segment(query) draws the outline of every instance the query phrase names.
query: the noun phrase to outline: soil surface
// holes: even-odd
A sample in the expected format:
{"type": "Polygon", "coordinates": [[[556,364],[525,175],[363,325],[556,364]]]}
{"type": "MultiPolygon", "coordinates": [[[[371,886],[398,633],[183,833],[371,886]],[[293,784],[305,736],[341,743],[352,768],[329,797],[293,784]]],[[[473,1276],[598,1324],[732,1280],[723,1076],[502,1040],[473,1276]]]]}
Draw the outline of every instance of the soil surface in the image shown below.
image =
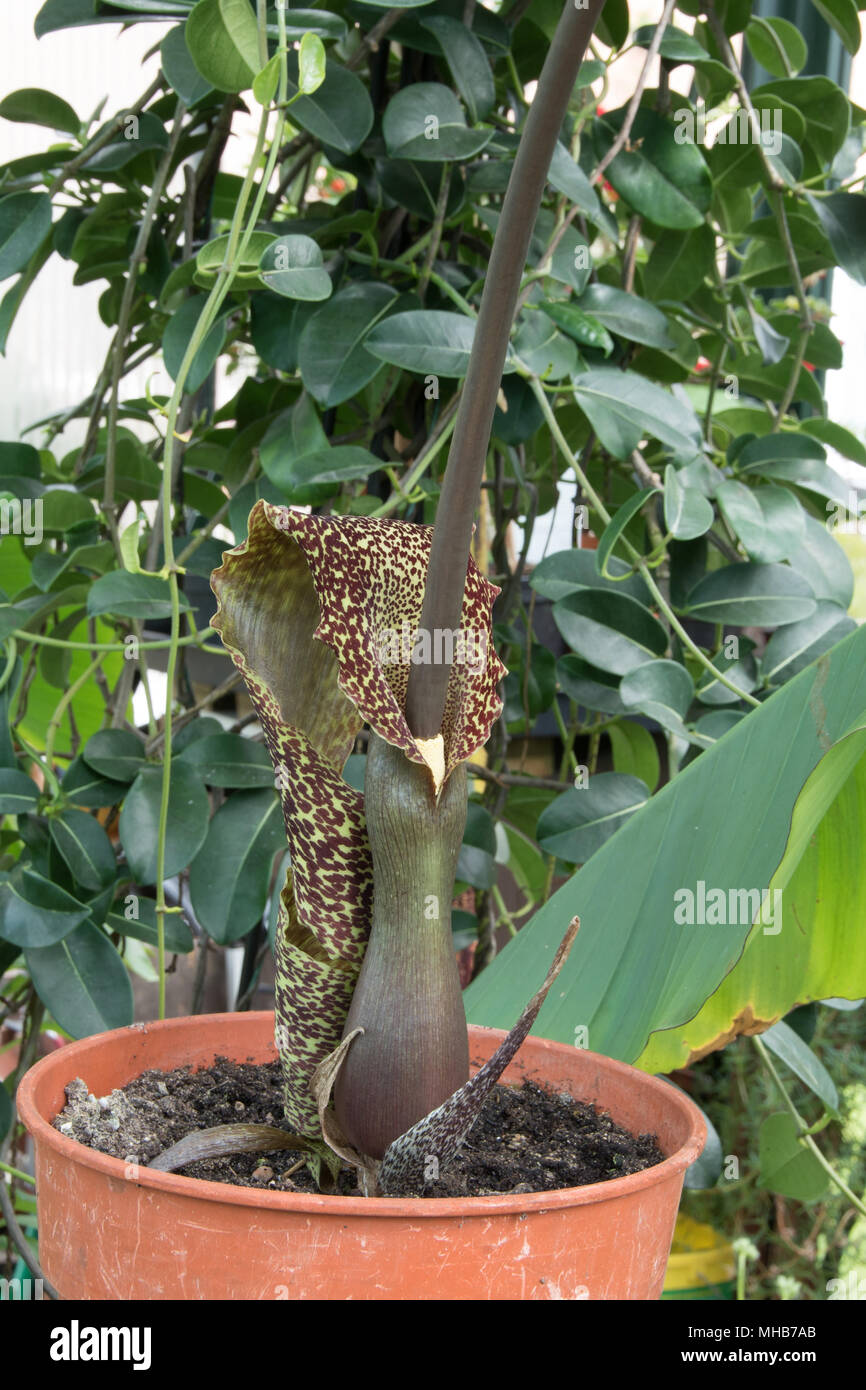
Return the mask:
{"type": "MultiPolygon", "coordinates": [[[[550,1093],[528,1081],[518,1088],[496,1086],[457,1157],[437,1181],[393,1195],[434,1197],[475,1196],[546,1191],[611,1180],[657,1165],[664,1157],[653,1134],[632,1135],[595,1108],[564,1093],[550,1093]]],[[[279,1064],[238,1063],[220,1057],[212,1067],[195,1071],[186,1066],[170,1072],[148,1071],[108,1097],[96,1098],[80,1078],[66,1088],[67,1104],[54,1121],[55,1128],[87,1146],[130,1163],[145,1164],[192,1131],[233,1123],[264,1123],[288,1130],[282,1115],[282,1086],[279,1064]]],[[[238,1154],[193,1162],[178,1170],[186,1176],[242,1186],[299,1192],[317,1191],[303,1158],[294,1150],[260,1154],[238,1154]]],[[[336,1187],[340,1195],[359,1195],[355,1171],[345,1167],[336,1187]]]]}

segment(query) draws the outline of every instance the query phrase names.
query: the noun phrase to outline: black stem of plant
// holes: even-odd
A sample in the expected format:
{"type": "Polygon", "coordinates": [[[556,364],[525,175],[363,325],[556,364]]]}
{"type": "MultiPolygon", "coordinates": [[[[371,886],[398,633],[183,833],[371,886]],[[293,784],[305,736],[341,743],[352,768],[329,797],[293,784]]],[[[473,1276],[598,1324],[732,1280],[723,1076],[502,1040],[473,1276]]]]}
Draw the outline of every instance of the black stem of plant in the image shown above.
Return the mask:
{"type": "MultiPolygon", "coordinates": [[[[437,512],[420,626],[424,631],[453,630],[459,626],[474,517],[519,288],[551,160],[581,63],[605,0],[588,0],[585,8],[577,8],[573,0],[566,0],[528,115],[505,196],[486,277],[469,364],[437,512]]],[[[433,738],[440,732],[451,666],[444,664],[410,666],[406,710],[410,729],[417,738],[433,738]]]]}

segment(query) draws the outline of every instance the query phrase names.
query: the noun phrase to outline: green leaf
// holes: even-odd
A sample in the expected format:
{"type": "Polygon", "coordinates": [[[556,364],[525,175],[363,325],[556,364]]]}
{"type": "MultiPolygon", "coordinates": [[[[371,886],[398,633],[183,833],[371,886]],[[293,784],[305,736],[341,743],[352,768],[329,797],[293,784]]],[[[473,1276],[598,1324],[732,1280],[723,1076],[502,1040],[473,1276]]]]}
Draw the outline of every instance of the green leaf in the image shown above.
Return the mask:
{"type": "Polygon", "coordinates": [[[771,486],[751,489],[740,483],[732,481],[723,483],[717,490],[716,500],[730,526],[752,558],[762,563],[771,563],[788,558],[798,550],[805,538],[805,514],[794,496],[787,489],[771,486]]]}
{"type": "MultiPolygon", "coordinates": [[[[322,38],[341,40],[347,35],[348,27],[345,19],[341,16],[329,11],[317,9],[302,9],[293,7],[285,11],[286,34],[289,41],[302,40],[306,32],[310,32],[322,38]]],[[[273,22],[268,25],[269,38],[279,39],[279,26],[273,22]]]]}
{"type": "Polygon", "coordinates": [[[622,715],[625,709],[619,693],[619,677],[606,671],[601,671],[575,654],[568,654],[557,661],[557,679],[563,692],[579,704],[590,710],[611,715],[622,715]]]}
{"type": "MultiPolygon", "coordinates": [[[[176,380],[205,302],[205,295],[196,295],[184,300],[174,312],[166,325],[163,335],[162,344],[165,366],[172,380],[176,380]]],[[[189,368],[184,390],[188,393],[195,393],[208,377],[224,345],[226,333],[225,310],[209,330],[194,356],[189,368]]]]}
{"type": "Polygon", "coordinates": [[[762,662],[763,673],[768,684],[777,685],[788,679],[810,664],[856,628],[857,624],[835,603],[820,600],[811,616],[777,629],[768,643],[762,662]]]}
{"type": "Polygon", "coordinates": [[[672,464],[665,468],[664,491],[664,512],[666,529],[679,541],[695,540],[706,533],[714,523],[713,506],[698,489],[683,485],[676,468],[672,464]]]}
{"type": "Polygon", "coordinates": [[[0,937],[23,948],[51,946],[72,931],[88,918],[89,910],[64,890],[30,868],[19,866],[11,877],[0,883],[0,937]]]}
{"type": "MultiPolygon", "coordinates": [[[[808,777],[822,761],[826,742],[835,743],[866,708],[866,630],[859,629],[737,724],[664,787],[624,826],[611,845],[605,846],[544,905],[464,994],[469,1021],[502,1028],[516,1015],[561,939],[563,921],[579,914],[582,928],[565,968],[536,1025],[538,1036],[573,1043],[575,1023],[588,1027],[591,1048],[656,1070],[685,1065],[692,1048],[677,1045],[673,1062],[642,1054],[651,1031],[683,1029],[695,1049],[710,1050],[694,1020],[709,992],[723,981],[751,932],[751,917],[726,926],[706,927],[675,922],[676,895],[702,881],[709,888],[765,890],[787,850],[793,808],[808,777]],[[736,786],[736,804],[749,814],[732,814],[732,800],[718,792],[736,786]]],[[[814,980],[824,997],[849,991],[827,986],[847,970],[841,932],[862,945],[861,916],[841,904],[856,879],[856,847],[866,813],[866,777],[858,786],[854,839],[834,830],[836,849],[819,882],[797,897],[797,915],[810,914],[825,888],[832,894],[826,930],[811,938],[824,967],[814,980]]],[[[773,981],[787,976],[787,959],[808,944],[792,917],[789,927],[773,937],[758,933],[757,942],[773,945],[773,981]]],[[[763,1001],[739,995],[725,1018],[737,1017],[749,1003],[748,1019],[776,1020],[763,1001]]],[[[783,1011],[804,997],[798,986],[805,965],[801,953],[783,1011]]],[[[805,851],[823,811],[817,806],[805,820],[803,834],[805,851]]],[[[731,1023],[723,1020],[708,1036],[729,1038],[731,1023]]],[[[864,751],[861,738],[848,760],[847,776],[864,751]]]]}
{"type": "Polygon", "coordinates": [[[303,327],[316,308],[315,302],[298,300],[286,301],[278,295],[264,292],[251,294],[251,339],[254,349],[267,365],[282,371],[294,372],[297,366],[298,341],[303,327]]]}
{"type": "Polygon", "coordinates": [[[18,441],[0,442],[0,477],[24,476],[39,480],[41,474],[41,463],[38,450],[32,445],[18,441]]]}
{"type": "Polygon", "coordinates": [[[322,251],[313,239],[302,235],[287,235],[269,243],[262,255],[260,265],[261,276],[268,288],[287,298],[306,301],[319,301],[327,299],[331,294],[333,288],[329,274],[323,267],[322,251]]]}
{"type": "Polygon", "coordinates": [[[254,99],[264,107],[269,107],[278,89],[281,64],[281,57],[279,53],[275,53],[264,67],[257,74],[252,85],[254,99]]]}
{"type": "Polygon", "coordinates": [[[579,307],[597,319],[612,332],[631,341],[662,349],[670,349],[676,346],[664,313],[653,305],[635,295],[605,284],[598,283],[589,285],[579,302],[579,307]]]}
{"type": "Polygon", "coordinates": [[[380,368],[381,360],[368,351],[364,341],[371,330],[396,302],[398,295],[390,286],[369,281],[352,283],[335,295],[309,319],[301,335],[298,347],[298,366],[306,389],[325,408],[337,405],[357,394],[372,378],[380,368]]]}
{"type": "Polygon", "coordinates": [[[201,74],[195,64],[186,41],[186,24],[180,24],[169,30],[160,47],[160,56],[162,69],[170,85],[188,108],[193,106],[214,90],[211,82],[201,74]]]}
{"type": "MultiPolygon", "coordinates": [[[[744,1027],[772,1024],[795,1006],[841,993],[854,999],[866,995],[866,954],[860,925],[866,906],[866,883],[851,867],[852,849],[866,834],[866,731],[861,714],[818,762],[797,798],[786,834],[786,850],[771,880],[766,903],[774,902],[773,923],[767,931],[759,916],[734,967],[688,1024],[654,1035],[639,1063],[651,1070],[671,1070],[723,1044],[744,1027]]],[[[796,681],[815,681],[815,690],[838,655],[839,648],[796,681]]],[[[859,633],[847,640],[855,644],[859,633]]]]}
{"type": "Polygon", "coordinates": [[[756,341],[761,353],[763,365],[772,365],[782,360],[790,349],[789,339],[777,332],[773,328],[763,316],[757,312],[750,296],[747,300],[747,307],[756,341]]]}
{"type": "Polygon", "coordinates": [[[97,892],[114,881],[117,870],[115,854],[107,834],[96,818],[81,810],[69,808],[49,821],[49,832],[52,840],[76,882],[92,892],[97,892]]]}
{"type": "Polygon", "coordinates": [[[851,606],[854,593],[854,576],[850,561],[836,538],[816,518],[805,516],[805,535],[803,547],[790,556],[791,565],[809,584],[817,600],[827,600],[838,605],[845,611],[851,606]]]}
{"type": "MultiPolygon", "coordinates": [[[[201,247],[196,256],[196,267],[198,278],[215,279],[220,268],[224,265],[230,242],[230,234],[226,233],[209,241],[201,247]]],[[[260,262],[267,249],[276,242],[273,234],[265,231],[253,231],[242,254],[239,247],[235,262],[238,272],[242,275],[258,271],[260,262]]]]}
{"type": "Polygon", "coordinates": [[[285,829],[279,801],[273,789],[266,791],[241,792],[233,796],[218,810],[209,827],[206,840],[190,866],[190,896],[196,916],[214,940],[226,945],[245,935],[261,918],[266,904],[274,855],[285,848],[285,829]]]}
{"type": "Polygon", "coordinates": [[[772,81],[753,92],[753,97],[776,97],[797,110],[806,123],[805,150],[809,151],[816,164],[825,167],[830,164],[845,139],[850,123],[850,107],[847,97],[837,83],[824,76],[805,76],[772,81]]]}
{"type": "Polygon", "coordinates": [[[436,310],[418,310],[390,315],[371,330],[365,340],[365,348],[381,360],[398,365],[409,371],[448,377],[461,377],[466,373],[474,335],[474,320],[458,313],[436,310]]]}
{"type": "Polygon", "coordinates": [[[645,784],[651,793],[657,788],[661,774],[659,753],[654,738],[647,728],[633,720],[623,719],[608,726],[606,732],[610,741],[614,771],[637,778],[645,784]]]}
{"type": "Polygon", "coordinates": [[[840,192],[821,199],[807,194],[808,200],[829,240],[838,263],[859,285],[866,285],[866,195],[840,192]]]}
{"type": "Polygon", "coordinates": [[[227,788],[261,788],[274,786],[274,775],[269,756],[263,745],[235,734],[222,733],[203,736],[188,744],[178,756],[178,760],[196,769],[201,779],[206,785],[227,788]]]}
{"type": "Polygon", "coordinates": [[[24,272],[7,291],[0,302],[0,354],[5,355],[8,344],[9,335],[13,326],[19,309],[31,285],[53,251],[53,234],[49,228],[40,245],[32,253],[24,272]]]}
{"type": "Polygon", "coordinates": [[[602,670],[621,675],[655,657],[662,655],[667,645],[667,634],[661,624],[638,602],[624,594],[585,590],[573,594],[554,605],[553,614],[556,624],[566,641],[575,653],[602,670]]]}
{"type": "MultiPolygon", "coordinates": [[[[709,170],[697,145],[689,142],[677,143],[673,124],[645,107],[639,109],[630,138],[631,149],[620,152],[607,168],[606,175],[610,183],[635,211],[647,217],[650,222],[662,227],[684,230],[701,226],[712,200],[712,181],[709,170]]],[[[594,121],[592,127],[596,156],[601,159],[610,148],[625,116],[625,108],[594,121]]]]}
{"type": "Polygon", "coordinates": [[[562,143],[557,142],[548,172],[548,179],[553,188],[564,195],[589,218],[596,223],[605,222],[607,219],[597,194],[584,170],[575,161],[562,143]]]}
{"type": "Polygon", "coordinates": [[[0,771],[0,815],[16,815],[34,812],[38,803],[40,794],[39,789],[29,776],[15,768],[2,767],[0,771]]]}
{"type": "Polygon", "coordinates": [[[585,788],[569,790],[558,797],[540,816],[537,829],[537,838],[542,849],[570,863],[585,863],[624,823],[649,797],[648,787],[638,778],[617,773],[600,773],[592,776],[585,788]]]}
{"type": "Polygon", "coordinates": [[[49,233],[51,226],[51,200],[48,194],[20,192],[0,198],[0,280],[7,278],[26,267],[35,249],[49,233]]]}
{"type": "Polygon", "coordinates": [[[845,457],[866,467],[866,446],[848,429],[837,423],[821,417],[813,417],[800,422],[799,428],[802,432],[835,449],[845,457]]]}
{"type": "Polygon", "coordinates": [[[89,922],[84,922],[57,944],[37,949],[28,949],[25,956],[27,967],[40,998],[61,1027],[76,1039],[131,1024],[133,1020],[133,1000],[130,979],[118,953],[103,933],[89,922]]]}
{"type": "Polygon", "coordinates": [[[668,659],[648,662],[631,670],[623,677],[620,687],[620,694],[626,708],[637,711],[654,720],[664,728],[681,736],[684,732],[683,723],[694,696],[694,684],[687,670],[677,662],[668,659]]]}
{"type": "MultiPolygon", "coordinates": [[[[724,648],[712,658],[711,665],[744,693],[750,693],[758,686],[759,678],[757,661],[753,655],[755,645],[750,638],[740,635],[729,657],[724,648]]],[[[739,703],[737,694],[705,672],[701,675],[696,693],[699,700],[705,704],[720,706],[739,703]]],[[[720,736],[711,729],[711,737],[720,736]]]]}
{"type": "Polygon", "coordinates": [[[644,289],[651,299],[685,301],[691,297],[711,271],[715,252],[715,238],[710,227],[703,224],[693,230],[685,231],[668,230],[661,234],[655,244],[644,270],[644,289]]]}
{"type": "Polygon", "coordinates": [[[607,450],[617,458],[626,459],[648,435],[670,448],[677,461],[690,462],[701,449],[700,425],[693,411],[659,386],[634,373],[607,367],[599,367],[579,374],[573,381],[574,396],[607,450]]]}
{"type": "Polygon", "coordinates": [[[0,101],[0,116],[10,121],[35,124],[77,135],[82,124],[74,110],[65,100],[53,92],[38,88],[25,88],[12,92],[0,101]]]}
{"type": "Polygon", "coordinates": [[[474,157],[489,143],[492,133],[490,129],[469,129],[459,99],[445,86],[435,83],[414,83],[400,91],[390,100],[383,116],[382,131],[388,153],[393,158],[439,163],[455,160],[463,161],[474,157]]]}
{"type": "Polygon", "coordinates": [[[745,41],[754,59],[773,76],[782,78],[794,76],[806,65],[808,50],[805,40],[797,27],[783,18],[754,15],[744,31],[745,41]]]}
{"type": "Polygon", "coordinates": [[[685,611],[692,617],[708,622],[745,626],[775,627],[809,617],[815,611],[815,599],[807,582],[788,565],[762,564],[748,562],[730,564],[705,576],[688,595],[685,611]]]}
{"type": "Polygon", "coordinates": [[[613,340],[598,318],[592,316],[570,301],[539,301],[536,306],[575,341],[581,345],[600,350],[607,356],[613,351],[614,344],[613,340]]]}
{"type": "Polygon", "coordinates": [[[463,843],[459,851],[456,874],[456,882],[468,884],[482,891],[488,891],[496,881],[497,869],[495,860],[496,844],[495,825],[489,812],[477,803],[469,802],[467,820],[463,843]]]}
{"type": "MultiPolygon", "coordinates": [[[[156,881],[158,836],[162,778],[162,768],[153,766],[143,768],[137,775],[125,799],[119,822],[119,835],[132,873],[139,884],[152,884],[156,881]]],[[[208,832],[209,809],[208,795],[196,770],[183,764],[178,758],[172,769],[166,836],[165,877],[170,877],[189,865],[203,843],[208,832]]]]}
{"type": "MultiPolygon", "coordinates": [[[[328,66],[324,80],[312,95],[300,95],[291,105],[291,121],[319,139],[327,146],[346,154],[354,153],[365,141],[373,125],[374,113],[367,87],[356,74],[331,61],[328,66]]],[[[291,52],[288,56],[288,96],[292,97],[300,91],[297,55],[291,52]]]]}
{"type": "MultiPolygon", "coordinates": [[[[535,313],[531,313],[521,318],[513,344],[514,352],[523,364],[536,376],[553,381],[572,375],[578,368],[578,353],[573,341],[559,332],[546,316],[535,313]]],[[[506,359],[506,370],[510,370],[510,359],[506,359]]]]}
{"type": "MultiPolygon", "coordinates": [[[[320,488],[328,489],[329,495],[335,487],[347,482],[358,481],[368,478],[372,473],[385,466],[384,461],[360,446],[328,446],[320,451],[309,453],[285,463],[279,470],[280,487],[299,502],[305,494],[320,488]]],[[[277,472],[272,465],[270,472],[275,476],[277,472]]]]}
{"type": "Polygon", "coordinates": [[[63,795],[73,804],[91,809],[119,805],[128,788],[125,782],[112,780],[102,776],[91,769],[80,754],[70,764],[62,780],[63,795]]]}
{"type": "Polygon", "coordinates": [[[532,571],[529,581],[532,588],[541,596],[556,601],[582,589],[605,589],[618,594],[624,593],[646,604],[650,602],[649,592],[641,576],[632,573],[629,565],[613,556],[608,559],[606,567],[611,579],[603,578],[598,571],[595,552],[587,549],[569,549],[546,556],[532,571]]]}
{"type": "MultiPolygon", "coordinates": [[[[144,151],[161,151],[167,149],[168,137],[165,127],[156,115],[150,112],[145,112],[137,118],[137,125],[124,124],[112,140],[89,157],[84,167],[88,171],[101,176],[118,171],[128,165],[144,151]]],[[[109,264],[127,258],[111,256],[109,264]]],[[[101,135],[104,127],[93,135],[101,135]]],[[[83,283],[79,278],[73,283],[83,283]]]]}
{"type": "Polygon", "coordinates": [[[856,55],[860,46],[860,18],[855,0],[812,0],[814,7],[840,38],[850,55],[856,55]]]}
{"type": "MultiPolygon", "coordinates": [[[[158,933],[156,907],[154,901],[131,894],[126,901],[123,912],[111,912],[106,916],[105,925],[112,932],[138,940],[152,946],[158,946],[158,933]],[[133,912],[138,915],[127,916],[127,912],[133,912]]],[[[194,948],[194,940],[190,928],[178,914],[170,913],[164,917],[164,940],[166,952],[187,954],[194,948]]]]}
{"type": "Polygon", "coordinates": [[[215,88],[226,93],[239,93],[251,87],[260,66],[257,23],[249,0],[198,0],[190,13],[185,26],[186,43],[198,72],[215,88]]]}
{"type": "Polygon", "coordinates": [[[513,828],[506,826],[505,831],[509,848],[508,868],[519,888],[526,894],[527,900],[535,902],[543,898],[545,892],[547,879],[547,862],[532,840],[513,828]]]}
{"type": "MultiPolygon", "coordinates": [[[[671,63],[685,63],[692,64],[707,59],[707,51],[692,35],[688,34],[671,24],[667,24],[661,40],[660,55],[671,63]]],[[[640,26],[634,35],[633,42],[640,47],[649,48],[655,36],[656,26],[652,25],[640,26]]]]}
{"type": "Polygon", "coordinates": [[[312,32],[306,32],[301,40],[298,53],[298,87],[302,94],[309,95],[317,91],[326,78],[326,52],[320,37],[312,32]]]}
{"type": "Polygon", "coordinates": [[[533,643],[527,671],[527,653],[521,649],[505,680],[505,717],[509,725],[518,722],[521,728],[526,728],[526,719],[532,722],[552,705],[555,694],[555,656],[551,651],[537,643],[533,643]]]}
{"type": "MultiPolygon", "coordinates": [[[[93,583],[87,595],[87,612],[92,618],[106,613],[116,617],[137,618],[167,618],[171,616],[172,606],[169,581],[153,575],[135,574],[124,570],[112,572],[102,576],[93,583]]],[[[189,601],[181,593],[180,604],[182,609],[189,609],[189,601]]]]}
{"type": "Polygon", "coordinates": [[[837,1090],[831,1076],[817,1056],[788,1023],[780,1021],[763,1034],[764,1045],[787,1065],[802,1082],[817,1095],[828,1111],[835,1115],[839,1113],[839,1099],[837,1090]]]}
{"type": "Polygon", "coordinates": [[[495,104],[496,94],[489,61],[479,38],[458,19],[446,14],[420,18],[421,27],[434,36],[448,64],[456,87],[467,106],[473,124],[487,116],[495,104]]]}
{"type": "Polygon", "coordinates": [[[819,1200],[827,1194],[830,1181],[825,1171],[813,1154],[799,1142],[799,1129],[789,1112],[781,1112],[767,1117],[761,1125],[759,1145],[760,1176],[758,1186],[792,1199],[807,1203],[819,1200]]]}
{"type": "MultiPolygon", "coordinates": [[[[132,782],[145,765],[144,745],[138,737],[129,730],[107,729],[93,734],[84,747],[82,755],[85,763],[102,777],[118,784],[127,784],[132,782]]],[[[66,790],[66,778],[63,786],[66,790]]]]}
{"type": "Polygon", "coordinates": [[[606,579],[612,579],[613,575],[608,567],[608,563],[615,545],[630,522],[642,509],[651,497],[656,494],[657,489],[651,486],[634,494],[618,510],[605,528],[596,551],[596,567],[600,576],[606,579]]]}

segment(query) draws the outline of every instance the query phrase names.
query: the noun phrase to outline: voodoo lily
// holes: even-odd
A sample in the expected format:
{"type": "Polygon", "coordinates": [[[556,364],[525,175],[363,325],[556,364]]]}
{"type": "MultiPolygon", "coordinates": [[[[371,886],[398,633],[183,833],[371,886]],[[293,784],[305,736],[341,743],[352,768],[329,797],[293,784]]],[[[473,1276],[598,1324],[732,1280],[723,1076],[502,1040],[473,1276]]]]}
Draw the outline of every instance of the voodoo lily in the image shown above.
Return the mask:
{"type": "MultiPolygon", "coordinates": [[[[324,1130],[332,1145],[370,1171],[392,1143],[466,1085],[468,1074],[467,1030],[449,924],[454,878],[466,815],[466,761],[483,745],[502,706],[496,689],[506,671],[490,646],[492,603],[498,591],[469,560],[460,630],[451,634],[452,664],[441,734],[427,741],[413,738],[403,712],[410,660],[426,654],[416,635],[433,528],[394,520],[314,516],[260,501],[251,513],[248,540],[227,554],[211,580],[220,604],[213,624],[243,676],[263,728],[284,810],[291,862],[282,894],[276,936],[276,1038],[284,1075],[286,1119],[298,1133],[316,1141],[324,1130]],[[341,771],[365,722],[370,728],[365,796],[342,781],[341,771]],[[336,1115],[329,1118],[324,1107],[336,1077],[336,1115]]],[[[454,1134],[464,1129],[463,1109],[444,1116],[454,1134]]],[[[483,1077],[469,1092],[476,1107],[486,1088],[483,1077]]],[[[531,1025],[527,1020],[509,1056],[531,1025]]]]}
{"type": "Polygon", "coordinates": [[[291,865],[281,901],[276,944],[276,1037],[285,1077],[285,1115],[294,1128],[359,1165],[367,1192],[419,1170],[425,1151],[442,1162],[457,1148],[488,1090],[528,1031],[577,929],[573,922],[545,982],[501,1048],[470,1083],[466,1024],[450,928],[450,905],[466,814],[466,762],[486,741],[502,706],[496,688],[506,672],[491,647],[491,607],[498,590],[478,571],[468,551],[493,414],[529,241],[553,149],[601,0],[588,9],[564,8],[520,145],[498,229],[434,528],[362,517],[317,517],[260,502],[251,513],[248,540],[227,555],[211,580],[220,605],[213,624],[247,682],[273,761],[287,826],[291,865]],[[364,797],[343,782],[341,771],[365,722],[370,728],[364,797]]]}

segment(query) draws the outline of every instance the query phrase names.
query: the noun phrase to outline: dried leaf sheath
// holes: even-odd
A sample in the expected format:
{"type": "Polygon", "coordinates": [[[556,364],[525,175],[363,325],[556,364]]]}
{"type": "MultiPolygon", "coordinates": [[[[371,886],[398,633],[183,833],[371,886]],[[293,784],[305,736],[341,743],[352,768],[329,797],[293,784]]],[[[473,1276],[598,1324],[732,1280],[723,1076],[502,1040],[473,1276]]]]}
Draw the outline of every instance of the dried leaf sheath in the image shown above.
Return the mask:
{"type": "MultiPolygon", "coordinates": [[[[276,951],[277,1040],[286,1079],[286,1117],[306,1135],[318,1135],[320,1126],[308,1084],[313,1069],[339,1042],[369,932],[372,908],[372,869],[361,794],[348,787],[340,774],[363,722],[416,763],[430,762],[409,731],[404,712],[408,664],[383,659],[382,634],[414,631],[421,609],[432,529],[398,521],[354,517],[322,518],[261,502],[251,512],[248,540],[225,555],[211,582],[220,604],[213,624],[245,680],[265,734],[283,806],[293,867],[282,894],[276,951]]],[[[482,667],[455,663],[450,680],[443,734],[446,775],[484,744],[501,707],[496,688],[505,671],[490,645],[490,610],[497,591],[469,561],[462,629],[480,636],[488,656],[482,667]]]]}

